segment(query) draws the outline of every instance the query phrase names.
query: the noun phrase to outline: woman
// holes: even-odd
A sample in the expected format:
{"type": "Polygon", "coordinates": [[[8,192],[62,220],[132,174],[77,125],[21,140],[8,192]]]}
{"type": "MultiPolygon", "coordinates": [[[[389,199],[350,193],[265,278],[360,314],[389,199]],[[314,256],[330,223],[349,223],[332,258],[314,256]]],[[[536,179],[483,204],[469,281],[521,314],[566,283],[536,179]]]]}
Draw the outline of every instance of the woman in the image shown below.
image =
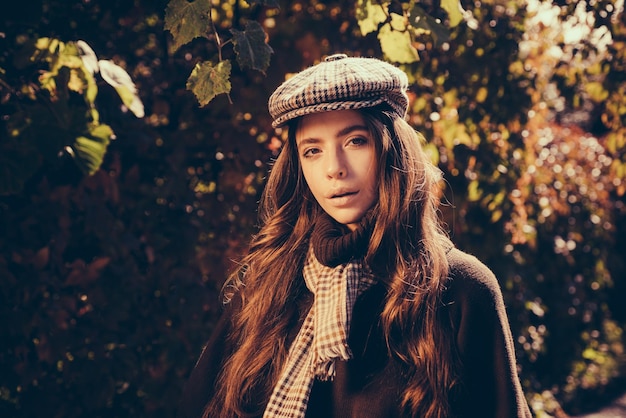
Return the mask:
{"type": "Polygon", "coordinates": [[[513,342],[498,282],[490,270],[475,258],[456,249],[441,230],[438,219],[440,172],[431,164],[421,148],[422,139],[404,120],[408,105],[406,74],[388,63],[370,58],[352,58],[337,54],[287,80],[271,95],[268,106],[276,127],[287,125],[289,137],[270,173],[259,208],[261,227],[242,263],[243,267],[224,286],[225,312],[203,352],[185,388],[179,415],[190,417],[530,417],[516,371],[513,342]]]}

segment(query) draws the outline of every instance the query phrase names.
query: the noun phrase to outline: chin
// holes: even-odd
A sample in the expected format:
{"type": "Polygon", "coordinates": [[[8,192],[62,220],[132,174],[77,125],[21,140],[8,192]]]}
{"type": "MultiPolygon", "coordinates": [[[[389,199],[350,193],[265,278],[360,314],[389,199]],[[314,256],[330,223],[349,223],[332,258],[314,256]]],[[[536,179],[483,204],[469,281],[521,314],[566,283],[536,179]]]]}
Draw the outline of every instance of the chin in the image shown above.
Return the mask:
{"type": "Polygon", "coordinates": [[[330,216],[338,223],[345,225],[358,224],[361,220],[363,216],[334,216],[330,216]]]}

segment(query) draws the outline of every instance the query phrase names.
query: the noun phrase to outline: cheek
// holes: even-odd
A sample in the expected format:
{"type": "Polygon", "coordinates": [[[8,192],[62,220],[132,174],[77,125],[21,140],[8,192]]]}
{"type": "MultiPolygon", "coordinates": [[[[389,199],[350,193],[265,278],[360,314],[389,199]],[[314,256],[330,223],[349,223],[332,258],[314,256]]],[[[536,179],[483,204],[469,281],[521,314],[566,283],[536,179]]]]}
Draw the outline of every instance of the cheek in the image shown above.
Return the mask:
{"type": "Polygon", "coordinates": [[[315,197],[315,200],[319,202],[319,197],[318,197],[320,193],[319,188],[320,181],[316,177],[316,170],[302,168],[302,178],[304,183],[304,187],[308,192],[309,196],[315,197]]]}
{"type": "Polygon", "coordinates": [[[372,189],[377,190],[379,181],[379,173],[378,160],[376,156],[372,156],[368,163],[367,162],[368,169],[365,175],[367,179],[368,185],[369,183],[372,189]]]}
{"type": "Polygon", "coordinates": [[[309,187],[314,181],[312,178],[312,170],[310,170],[306,168],[301,165],[302,179],[303,179],[305,184],[309,187]]]}

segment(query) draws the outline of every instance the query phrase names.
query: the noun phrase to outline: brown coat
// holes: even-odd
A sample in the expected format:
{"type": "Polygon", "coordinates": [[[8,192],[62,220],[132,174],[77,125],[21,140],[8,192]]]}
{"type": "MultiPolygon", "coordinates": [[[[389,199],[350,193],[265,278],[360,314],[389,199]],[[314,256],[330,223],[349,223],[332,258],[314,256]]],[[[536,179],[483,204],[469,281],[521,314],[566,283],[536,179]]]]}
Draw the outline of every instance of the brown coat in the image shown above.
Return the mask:
{"type": "MultiPolygon", "coordinates": [[[[513,341],[499,284],[491,271],[474,257],[453,248],[449,253],[450,276],[444,296],[444,307],[449,313],[461,362],[461,387],[451,397],[452,412],[457,417],[529,418],[531,414],[523,394],[517,373],[513,341]]],[[[331,382],[315,381],[308,404],[307,418],[365,418],[402,417],[400,398],[406,384],[402,366],[390,358],[378,322],[379,314],[384,302],[385,288],[380,282],[360,296],[354,307],[349,342],[354,358],[347,362],[337,362],[335,379],[331,382]]],[[[229,320],[227,315],[220,321],[200,357],[185,388],[179,410],[179,418],[200,418],[205,405],[212,395],[214,380],[219,371],[225,352],[224,342],[228,331],[229,320]]],[[[303,302],[304,313],[311,302],[310,297],[303,302]]]]}

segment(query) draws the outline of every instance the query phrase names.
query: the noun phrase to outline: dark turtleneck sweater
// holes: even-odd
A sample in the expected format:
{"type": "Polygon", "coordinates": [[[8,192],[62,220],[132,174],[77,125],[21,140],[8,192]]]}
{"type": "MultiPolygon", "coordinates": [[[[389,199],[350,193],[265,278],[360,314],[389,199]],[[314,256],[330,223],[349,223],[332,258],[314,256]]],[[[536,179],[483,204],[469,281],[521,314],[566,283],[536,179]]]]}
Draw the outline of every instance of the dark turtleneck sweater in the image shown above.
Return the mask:
{"type": "MultiPolygon", "coordinates": [[[[517,374],[513,341],[499,284],[491,271],[477,259],[453,247],[451,243],[448,250],[449,274],[441,306],[452,325],[453,339],[460,361],[460,384],[454,394],[450,394],[451,412],[456,417],[477,417],[486,418],[531,417],[517,374]]],[[[400,407],[402,394],[408,381],[404,367],[389,355],[379,320],[387,292],[385,285],[380,281],[362,294],[355,303],[348,343],[355,357],[347,362],[337,361],[335,380],[324,382],[316,380],[311,391],[306,418],[399,418],[405,416],[400,407]]],[[[227,308],[199,358],[185,387],[179,409],[179,418],[201,418],[204,408],[214,391],[213,385],[225,358],[232,348],[226,345],[232,308],[227,308]]],[[[319,262],[332,267],[363,256],[367,248],[370,224],[366,218],[355,231],[349,231],[325,217],[317,220],[310,242],[319,262]]],[[[303,319],[312,304],[313,295],[307,290],[298,302],[303,319]]],[[[301,324],[292,330],[289,338],[293,340],[301,324]]]]}

